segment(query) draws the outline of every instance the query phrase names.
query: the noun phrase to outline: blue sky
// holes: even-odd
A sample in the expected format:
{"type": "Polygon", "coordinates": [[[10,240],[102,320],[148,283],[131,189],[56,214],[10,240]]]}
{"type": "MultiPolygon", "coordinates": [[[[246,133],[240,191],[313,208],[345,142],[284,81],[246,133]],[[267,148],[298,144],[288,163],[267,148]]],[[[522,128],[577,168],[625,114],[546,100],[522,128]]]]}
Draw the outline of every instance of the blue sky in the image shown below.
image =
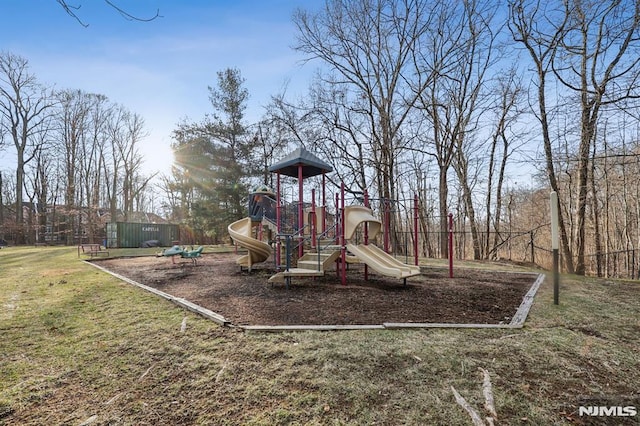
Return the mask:
{"type": "Polygon", "coordinates": [[[318,8],[322,0],[138,0],[134,1],[112,0],[116,4],[134,15],[142,17],[153,16],[158,9],[162,17],[147,23],[128,21],[102,0],[67,0],[68,5],[81,6],[75,12],[88,27],[84,27],[66,13],[56,0],[3,0],[1,4],[0,49],[20,55],[28,60],[32,71],[41,82],[54,85],[61,89],[81,89],[87,92],[105,94],[113,103],[119,103],[144,117],[150,135],[142,144],[141,151],[145,157],[147,171],[168,169],[170,135],[176,124],[184,117],[197,121],[210,111],[207,86],[216,86],[216,72],[231,67],[240,69],[250,96],[246,121],[251,122],[259,118],[270,96],[281,91],[286,84],[291,95],[303,94],[313,72],[313,64],[302,65],[303,57],[292,49],[296,35],[291,16],[296,8],[318,8]]]}

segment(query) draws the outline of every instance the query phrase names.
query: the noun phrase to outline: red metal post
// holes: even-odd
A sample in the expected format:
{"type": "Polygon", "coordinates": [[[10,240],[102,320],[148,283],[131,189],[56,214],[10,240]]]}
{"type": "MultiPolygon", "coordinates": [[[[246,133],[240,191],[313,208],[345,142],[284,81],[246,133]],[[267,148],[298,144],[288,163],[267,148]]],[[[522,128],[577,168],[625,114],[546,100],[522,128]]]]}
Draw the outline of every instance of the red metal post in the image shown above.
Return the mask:
{"type": "Polygon", "coordinates": [[[345,225],[345,187],[343,181],[341,184],[341,220],[340,233],[341,255],[341,281],[342,285],[346,285],[346,258],[345,225]]]}
{"type": "Polygon", "coordinates": [[[339,215],[340,215],[339,204],[339,193],[335,193],[335,212],[336,212],[334,220],[334,242],[338,244],[340,244],[339,237],[339,231],[338,226],[340,218],[339,215]]]}
{"type": "Polygon", "coordinates": [[[299,191],[298,212],[298,231],[300,239],[298,241],[299,244],[298,249],[298,256],[300,259],[303,255],[304,249],[302,242],[302,239],[304,235],[304,220],[303,213],[304,215],[303,202],[303,165],[298,163],[298,187],[299,191]]]}
{"type": "Polygon", "coordinates": [[[389,201],[386,197],[383,201],[384,209],[383,217],[384,225],[384,252],[390,253],[389,247],[390,233],[390,205],[389,201]]]}
{"type": "Polygon", "coordinates": [[[312,202],[310,219],[311,241],[311,246],[312,248],[316,248],[316,232],[317,234],[316,225],[316,215],[315,192],[315,188],[311,191],[312,202]]]}
{"type": "MultiPolygon", "coordinates": [[[[276,174],[276,220],[277,234],[279,235],[281,232],[281,199],[280,174],[278,171],[276,174]]],[[[280,270],[281,260],[281,242],[279,236],[276,239],[276,251],[275,255],[276,265],[277,270],[280,270]]]]}
{"type": "Polygon", "coordinates": [[[419,263],[418,248],[418,216],[419,212],[418,205],[418,197],[417,192],[414,196],[414,253],[414,263],[417,267],[419,263]]]}
{"type": "Polygon", "coordinates": [[[449,277],[453,279],[453,214],[449,212],[449,243],[448,245],[449,251],[448,255],[449,259],[449,277]]]}
{"type": "MultiPolygon", "coordinates": [[[[368,228],[368,224],[369,223],[365,222],[364,227],[364,244],[367,245],[369,244],[368,228]]],[[[364,193],[364,206],[368,208],[369,206],[369,201],[368,192],[365,188],[364,193]]],[[[365,262],[364,269],[364,275],[365,281],[368,281],[368,266],[365,262]]]]}
{"type": "MultiPolygon", "coordinates": [[[[340,220],[339,197],[339,193],[335,192],[335,206],[334,227],[334,244],[340,244],[339,233],[339,229],[338,225],[340,224],[340,220]]],[[[340,275],[340,266],[341,256],[336,261],[336,275],[339,279],[340,275]]]]}
{"type": "Polygon", "coordinates": [[[322,213],[322,234],[324,235],[326,232],[326,210],[327,212],[326,205],[326,175],[324,171],[323,170],[322,177],[322,208],[323,206],[322,213]]]}
{"type": "MultiPolygon", "coordinates": [[[[333,239],[334,244],[340,244],[339,237],[339,232],[338,227],[340,218],[339,217],[339,194],[336,192],[334,195],[335,209],[333,233],[334,235],[333,239]]],[[[338,257],[335,262],[336,262],[336,277],[339,278],[340,276],[340,263],[341,257],[338,257]]]]}

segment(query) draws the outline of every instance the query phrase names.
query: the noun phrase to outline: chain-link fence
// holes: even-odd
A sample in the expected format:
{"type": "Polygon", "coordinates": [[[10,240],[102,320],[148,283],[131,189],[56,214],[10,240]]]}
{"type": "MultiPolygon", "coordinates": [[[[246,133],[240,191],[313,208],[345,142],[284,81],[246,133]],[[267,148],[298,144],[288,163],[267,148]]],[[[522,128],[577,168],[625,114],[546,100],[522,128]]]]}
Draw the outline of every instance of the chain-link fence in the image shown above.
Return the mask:
{"type": "MultiPolygon", "coordinates": [[[[540,227],[529,231],[477,232],[475,244],[472,232],[468,229],[460,229],[454,226],[453,237],[453,260],[483,260],[509,262],[519,265],[551,270],[553,263],[549,227],[540,227]],[[476,259],[476,253],[481,255],[476,259]]],[[[640,279],[640,249],[632,249],[585,254],[586,274],[591,276],[633,279],[640,279]]],[[[418,257],[423,258],[432,258],[443,259],[448,257],[447,253],[449,233],[433,232],[418,232],[418,257]]],[[[398,256],[404,256],[408,264],[414,260],[415,234],[412,230],[395,233],[390,239],[391,243],[390,250],[398,256]]],[[[561,254],[560,263],[563,270],[567,269],[561,254]]]]}

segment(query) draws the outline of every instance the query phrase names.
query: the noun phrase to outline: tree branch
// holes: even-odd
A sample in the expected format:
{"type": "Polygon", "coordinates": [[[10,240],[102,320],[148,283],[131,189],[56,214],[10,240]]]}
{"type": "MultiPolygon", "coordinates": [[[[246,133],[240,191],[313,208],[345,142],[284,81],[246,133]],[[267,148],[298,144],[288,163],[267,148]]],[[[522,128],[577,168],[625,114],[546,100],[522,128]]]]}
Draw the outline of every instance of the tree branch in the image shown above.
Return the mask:
{"type": "Polygon", "coordinates": [[[134,16],[128,13],[114,4],[109,0],[104,0],[107,4],[119,12],[125,19],[129,20],[133,20],[143,22],[149,22],[154,20],[160,17],[162,17],[159,13],[159,9],[157,9],[155,15],[149,18],[142,18],[134,16]]]}
{"type": "Polygon", "coordinates": [[[84,27],[88,27],[88,24],[86,24],[78,17],[74,11],[74,10],[78,11],[81,7],[81,5],[76,6],[72,6],[67,4],[66,0],[56,0],[69,15],[75,19],[78,23],[84,27]]]}
{"type": "MultiPolygon", "coordinates": [[[[148,18],[142,18],[131,14],[126,11],[115,4],[110,0],[104,0],[107,5],[114,9],[125,19],[130,21],[149,22],[162,17],[159,12],[159,9],[157,9],[154,15],[148,18]]],[[[56,0],[61,6],[67,14],[74,18],[79,24],[86,28],[89,24],[84,23],[77,14],[77,11],[81,9],[82,4],[75,5],[71,5],[65,0],[56,0]]]]}

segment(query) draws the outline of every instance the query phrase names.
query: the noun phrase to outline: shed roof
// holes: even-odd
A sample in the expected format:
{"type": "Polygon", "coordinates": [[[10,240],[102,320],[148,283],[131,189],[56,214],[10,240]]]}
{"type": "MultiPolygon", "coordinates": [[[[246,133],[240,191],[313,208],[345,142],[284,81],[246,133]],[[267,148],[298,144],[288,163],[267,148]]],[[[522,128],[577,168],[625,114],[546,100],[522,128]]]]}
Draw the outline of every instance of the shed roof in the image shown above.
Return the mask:
{"type": "Polygon", "coordinates": [[[298,177],[298,166],[302,164],[302,170],[303,178],[306,178],[333,171],[332,167],[327,163],[320,159],[312,153],[302,147],[299,147],[276,163],[270,166],[268,170],[271,172],[278,172],[287,176],[298,177]]]}

